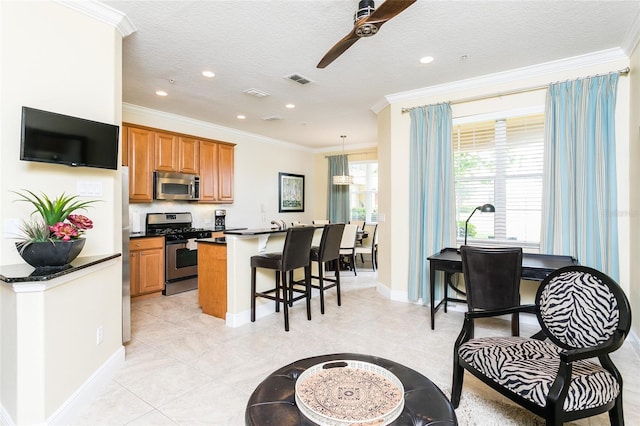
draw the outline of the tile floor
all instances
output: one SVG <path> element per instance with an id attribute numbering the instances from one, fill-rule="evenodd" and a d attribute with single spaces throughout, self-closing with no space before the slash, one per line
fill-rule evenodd
<path id="1" fill-rule="evenodd" d="M 462 313 L 458 311 L 438 312 L 435 331 L 429 329 L 428 308 L 419 305 L 390 301 L 375 291 L 376 273 L 360 269 L 356 278 L 349 272 L 343 273 L 342 306 L 337 307 L 334 290 L 328 291 L 325 316 L 319 313 L 319 299 L 313 298 L 312 321 L 307 321 L 303 304 L 295 305 L 290 312 L 291 332 L 284 332 L 282 313 L 271 315 L 237 328 L 226 327 L 222 320 L 203 314 L 197 306 L 197 291 L 134 302 L 132 306 L 132 341 L 126 345 L 126 363 L 102 394 L 74 421 L 73 425 L 186 425 L 243 425 L 245 405 L 252 391 L 263 378 L 276 369 L 298 359 L 328 353 L 353 352 L 372 354 L 402 363 L 424 374 L 447 392 L 451 379 L 451 351 L 462 322 Z M 521 409 L 510 406 L 503 415 L 480 416 L 479 408 L 463 408 L 466 393 L 467 400 L 494 401 L 502 408 L 508 401 L 467 375 L 458 416 L 461 425 L 488 425 L 523 424 L 522 420 L 509 419 L 509 412 L 515 411 L 522 417 Z M 640 424 L 640 359 L 628 341 L 615 355 L 614 359 L 625 378 L 625 417 L 628 424 Z M 608 416 L 603 415 L 573 423 L 577 425 L 608 425 Z M 478 335 L 495 326 L 504 326 L 503 320 L 475 330 Z M 522 334 L 538 331 L 524 324 Z M 536 417 L 526 424 L 543 424 Z"/>

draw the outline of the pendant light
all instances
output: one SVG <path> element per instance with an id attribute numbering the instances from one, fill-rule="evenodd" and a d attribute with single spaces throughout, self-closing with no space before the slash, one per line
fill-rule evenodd
<path id="1" fill-rule="evenodd" d="M 353 183 L 353 177 L 348 174 L 348 163 L 342 161 L 343 167 L 342 174 L 340 175 L 333 176 L 332 180 L 334 185 L 349 185 Z M 344 146 L 346 135 L 341 135 L 342 141 L 343 152 L 343 156 L 345 156 L 345 148 Z"/>

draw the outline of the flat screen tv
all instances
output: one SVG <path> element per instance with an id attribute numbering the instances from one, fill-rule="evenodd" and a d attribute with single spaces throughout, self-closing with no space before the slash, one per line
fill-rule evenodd
<path id="1" fill-rule="evenodd" d="M 77 166 L 92 167 L 116 170 L 118 165 L 118 146 L 119 126 L 74 117 L 22 106 L 22 123 L 20 160 L 62 164 L 70 166 Z"/>

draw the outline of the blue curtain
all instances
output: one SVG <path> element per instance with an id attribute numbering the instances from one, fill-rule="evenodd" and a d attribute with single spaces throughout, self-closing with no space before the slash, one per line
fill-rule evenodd
<path id="1" fill-rule="evenodd" d="M 615 146 L 615 106 L 619 72 L 606 75 L 549 85 L 547 93 L 545 117 L 545 157 L 544 166 L 542 231 L 540 248 L 542 253 L 569 255 L 576 257 L 580 263 L 603 271 L 618 280 L 618 243 L 617 198 Z"/>
<path id="2" fill-rule="evenodd" d="M 349 170 L 347 155 L 328 156 L 328 169 L 327 208 L 327 218 L 333 223 L 348 223 L 350 218 L 349 192 L 350 190 L 350 185 L 334 185 L 332 182 L 333 176 L 347 174 Z"/>
<path id="3" fill-rule="evenodd" d="M 415 108 L 411 110 L 410 158 L 409 255 L 409 271 L 408 296 L 411 301 L 422 299 L 423 304 L 429 303 L 429 274 L 427 257 L 455 243 L 455 206 L 452 143 L 452 117 L 450 103 Z M 436 288 L 436 299 L 441 297 L 438 293 Z"/>

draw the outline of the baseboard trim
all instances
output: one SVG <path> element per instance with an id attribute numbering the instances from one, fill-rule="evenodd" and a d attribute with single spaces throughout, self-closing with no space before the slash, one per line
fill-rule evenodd
<path id="1" fill-rule="evenodd" d="M 109 382 L 114 378 L 117 371 L 124 366 L 125 360 L 125 346 L 120 346 L 118 350 L 89 377 L 47 420 L 47 425 L 66 425 L 73 424 L 74 419 L 80 414 L 82 410 L 94 400 L 105 388 Z"/>

